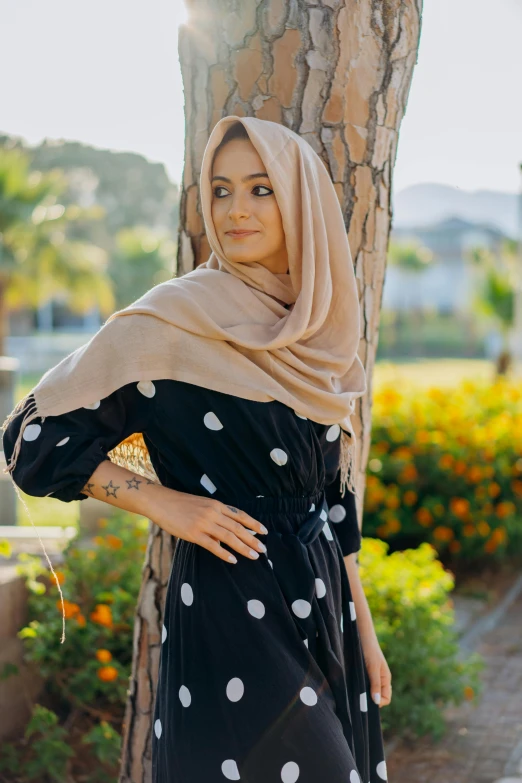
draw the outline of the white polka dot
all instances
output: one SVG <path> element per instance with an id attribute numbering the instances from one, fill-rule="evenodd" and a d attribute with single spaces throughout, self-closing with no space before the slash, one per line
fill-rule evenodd
<path id="1" fill-rule="evenodd" d="M 239 701 L 242 697 L 244 693 L 244 684 L 240 678 L 235 677 L 231 679 L 228 683 L 226 687 L 226 694 L 229 700 L 233 702 Z"/>
<path id="2" fill-rule="evenodd" d="M 326 594 L 326 588 L 325 584 L 323 580 L 319 578 L 315 579 L 316 594 L 318 598 L 323 598 Z"/>
<path id="3" fill-rule="evenodd" d="M 205 489 L 212 494 L 216 491 L 217 488 L 214 484 L 206 474 L 203 474 L 203 475 L 200 480 L 200 482 Z"/>
<path id="4" fill-rule="evenodd" d="M 211 412 L 207 412 L 205 415 L 203 420 L 205 425 L 208 429 L 215 430 L 215 431 L 223 429 L 223 425 L 215 413 Z"/>
<path id="5" fill-rule="evenodd" d="M 292 604 L 292 609 L 294 613 L 297 617 L 304 618 L 308 617 L 311 611 L 311 604 L 304 599 L 296 599 Z"/>
<path id="6" fill-rule="evenodd" d="M 308 639 L 306 639 L 308 638 L 304 639 L 304 643 L 306 647 L 307 646 L 308 649 Z"/>
<path id="7" fill-rule="evenodd" d="M 350 608 L 350 612 L 351 618 L 352 621 L 356 619 L 356 611 L 354 602 L 350 601 L 349 604 Z"/>
<path id="8" fill-rule="evenodd" d="M 248 610 L 251 615 L 259 619 L 263 617 L 265 613 L 265 609 L 264 604 L 260 601 L 256 599 L 250 599 L 247 604 Z"/>
<path id="9" fill-rule="evenodd" d="M 327 512 L 324 508 L 320 513 L 320 519 L 324 521 L 326 521 L 328 518 Z"/>
<path id="10" fill-rule="evenodd" d="M 99 400 L 97 401 L 87 405 L 83 406 L 83 408 L 88 409 L 94 410 L 100 407 L 101 402 Z"/>
<path id="11" fill-rule="evenodd" d="M 191 702 L 191 695 L 189 689 L 184 685 L 182 685 L 179 690 L 179 698 L 183 706 L 186 707 L 190 706 Z"/>
<path id="12" fill-rule="evenodd" d="M 270 453 L 271 458 L 277 465 L 281 466 L 286 464 L 288 459 L 287 453 L 283 450 L 279 448 L 274 448 Z"/>
<path id="13" fill-rule="evenodd" d="M 273 569 L 273 564 L 271 560 L 269 559 L 268 558 L 268 563 L 269 563 L 272 569 Z"/>
<path id="14" fill-rule="evenodd" d="M 229 780 L 239 780 L 240 777 L 237 765 L 234 760 L 228 759 L 223 762 L 221 767 L 223 775 Z"/>
<path id="15" fill-rule="evenodd" d="M 164 624 L 162 626 L 162 644 L 164 643 L 167 637 L 167 630 Z"/>
<path id="16" fill-rule="evenodd" d="M 387 772 L 386 761 L 383 760 L 377 764 L 376 771 L 379 777 L 383 780 L 387 780 Z"/>
<path id="17" fill-rule="evenodd" d="M 185 605 L 190 606 L 193 602 L 193 591 L 191 585 L 187 583 L 183 583 L 181 587 L 181 596 L 182 600 Z"/>
<path id="18" fill-rule="evenodd" d="M 144 396 L 148 398 L 153 398 L 156 392 L 156 387 L 152 381 L 140 381 L 137 385 L 138 391 Z"/>
<path id="19" fill-rule="evenodd" d="M 291 761 L 286 763 L 283 767 L 281 771 L 281 780 L 285 783 L 294 783 L 298 780 L 300 772 L 299 771 L 299 766 L 295 762 Z"/>
<path id="20" fill-rule="evenodd" d="M 354 770 L 353 769 L 350 773 L 350 783 L 361 783 L 359 774 Z"/>
<path id="21" fill-rule="evenodd" d="M 317 703 L 318 699 L 316 692 L 310 687 L 306 686 L 307 687 L 302 688 L 300 692 L 300 697 L 303 702 L 304 703 L 309 706 L 313 706 Z"/>
<path id="22" fill-rule="evenodd" d="M 360 694 L 360 707 L 361 711 L 365 712 L 368 710 L 367 701 L 367 696 L 366 692 L 364 692 Z"/>
<path id="23" fill-rule="evenodd" d="M 162 731 L 162 725 L 160 719 L 157 719 L 154 724 L 154 729 L 156 736 L 159 739 L 161 737 Z"/>
<path id="24" fill-rule="evenodd" d="M 296 411 L 294 410 L 295 415 L 300 418 L 305 420 L 308 418 L 300 414 Z"/>
<path id="25" fill-rule="evenodd" d="M 325 524 L 323 528 L 323 531 L 327 539 L 331 541 L 333 540 L 333 535 L 329 526 L 328 522 L 325 522 Z"/>
<path id="26" fill-rule="evenodd" d="M 341 615 L 340 628 L 342 633 L 343 631 L 344 633 L 344 615 Z"/>
<path id="27" fill-rule="evenodd" d="M 330 426 L 326 434 L 326 439 L 330 442 L 334 441 L 339 437 L 340 431 L 340 426 L 339 424 L 335 424 L 331 426 Z"/>
<path id="28" fill-rule="evenodd" d="M 315 511 L 315 503 L 312 503 L 309 510 L 309 513 Z"/>
<path id="29" fill-rule="evenodd" d="M 41 425 L 37 424 L 30 424 L 25 427 L 22 437 L 26 441 L 33 441 L 37 439 L 40 434 L 41 430 Z"/>
<path id="30" fill-rule="evenodd" d="M 64 438 L 61 441 L 56 444 L 56 447 L 59 447 L 65 445 L 70 439 L 70 437 L 68 436 Z"/>
<path id="31" fill-rule="evenodd" d="M 332 522 L 338 523 L 344 520 L 346 516 L 346 509 L 340 504 L 335 504 L 330 508 L 329 513 L 329 517 Z"/>

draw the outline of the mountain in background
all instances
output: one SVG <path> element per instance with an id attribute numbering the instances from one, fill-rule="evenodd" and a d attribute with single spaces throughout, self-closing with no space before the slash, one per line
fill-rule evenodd
<path id="1" fill-rule="evenodd" d="M 488 224 L 496 227 L 509 237 L 516 238 L 518 231 L 517 224 L 518 198 L 516 194 L 485 190 L 473 191 L 464 191 L 452 186 L 433 183 L 424 183 L 408 187 L 393 195 L 393 228 L 400 228 L 430 225 L 451 217 L 479 224 Z"/>

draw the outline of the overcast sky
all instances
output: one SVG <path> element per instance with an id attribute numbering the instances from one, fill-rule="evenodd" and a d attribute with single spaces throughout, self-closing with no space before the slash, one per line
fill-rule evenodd
<path id="1" fill-rule="evenodd" d="M 151 160 L 164 162 L 172 179 L 181 180 L 184 143 L 183 95 L 177 55 L 177 26 L 184 17 L 183 0 L 149 0 L 139 3 L 126 0 L 0 0 L 1 43 L 0 48 L 0 72 L 3 76 L 0 103 L 0 131 L 21 136 L 32 145 L 46 137 L 79 140 L 98 147 L 139 152 Z M 464 190 L 487 189 L 516 192 L 519 182 L 518 164 L 522 161 L 522 100 L 519 93 L 522 70 L 522 1 L 516 0 L 425 0 L 420 48 L 406 114 L 402 124 L 394 180 L 395 191 L 420 182 L 448 183 Z"/>

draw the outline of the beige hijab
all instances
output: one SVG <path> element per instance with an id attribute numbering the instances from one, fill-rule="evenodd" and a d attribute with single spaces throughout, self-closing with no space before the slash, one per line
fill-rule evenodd
<path id="1" fill-rule="evenodd" d="M 48 371 L 31 391 L 31 400 L 6 473 L 14 471 L 24 428 L 37 417 L 57 416 L 80 407 L 94 408 L 104 398 L 127 383 L 171 378 L 262 403 L 277 399 L 300 415 L 327 425 L 341 425 L 341 479 L 343 495 L 346 486 L 355 491 L 352 466 L 355 438 L 350 417 L 357 398 L 366 392 L 365 372 L 357 353 L 360 337 L 359 306 L 355 276 L 341 208 L 325 165 L 309 144 L 288 128 L 273 122 L 250 117 L 227 116 L 219 121 L 212 131 L 203 156 L 200 184 L 201 207 L 212 255 L 192 272 L 155 286 L 129 306 L 111 315 L 91 340 Z M 258 263 L 231 263 L 224 254 L 211 217 L 211 171 L 213 154 L 228 127 L 236 122 L 242 123 L 264 164 L 281 211 L 288 252 L 289 273 L 276 275 Z M 144 475 L 154 475 L 143 439 L 130 438 L 111 451 L 112 460 Z M 25 402 L 25 397 L 3 423 L 3 430 Z M 172 410 L 174 418 L 182 412 Z"/>

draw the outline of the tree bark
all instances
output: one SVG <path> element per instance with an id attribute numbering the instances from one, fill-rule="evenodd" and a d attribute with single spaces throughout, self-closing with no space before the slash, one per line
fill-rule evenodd
<path id="1" fill-rule="evenodd" d="M 307 140 L 328 166 L 343 212 L 358 284 L 362 324 L 359 354 L 367 372 L 368 394 L 359 400 L 354 419 L 358 441 L 358 482 L 362 490 L 370 445 L 372 384 L 389 233 L 392 219 L 391 186 L 400 124 L 405 110 L 419 43 L 422 0 L 287 0 L 186 0 L 190 21 L 179 30 L 179 53 L 185 93 L 185 160 L 180 208 L 178 274 L 182 275 L 207 259 L 210 252 L 199 205 L 198 181 L 203 153 L 211 130 L 220 118 L 228 115 L 253 116 L 285 124 Z M 156 688 L 163 606 L 172 552 L 169 537 L 153 525 L 139 600 L 120 783 L 142 783 L 151 781 L 151 720 Z"/>

